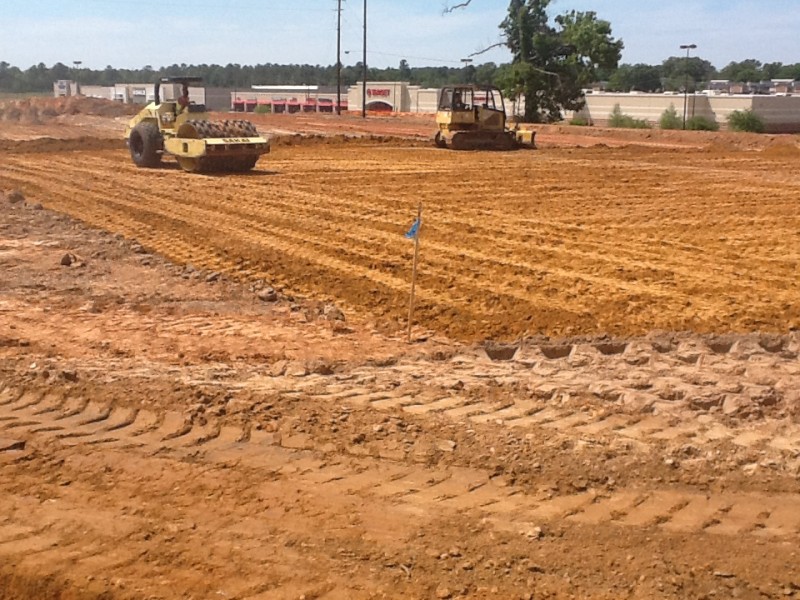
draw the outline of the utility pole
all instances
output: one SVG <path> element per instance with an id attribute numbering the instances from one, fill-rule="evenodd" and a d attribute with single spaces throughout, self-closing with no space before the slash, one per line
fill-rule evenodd
<path id="1" fill-rule="evenodd" d="M 473 59 L 471 58 L 462 58 L 461 61 L 464 66 L 465 75 L 464 78 L 464 82 L 467 83 L 474 83 L 474 78 L 472 78 L 472 80 L 466 75 L 467 71 L 467 67 L 469 67 L 473 61 Z"/>
<path id="2" fill-rule="evenodd" d="M 684 45 L 680 45 L 680 49 L 686 50 L 685 71 L 684 99 L 683 122 L 683 129 L 686 129 L 688 102 L 688 93 L 689 71 L 689 51 L 697 48 L 697 44 L 686 44 Z"/>
<path id="3" fill-rule="evenodd" d="M 363 48 L 363 71 L 362 94 L 362 119 L 367 117 L 366 109 L 367 99 L 366 101 L 367 89 L 367 77 L 368 73 L 367 62 L 367 0 L 364 0 L 364 15 Z"/>
<path id="4" fill-rule="evenodd" d="M 341 59 L 341 27 L 342 5 L 342 0 L 337 0 L 338 4 L 337 11 L 337 62 L 336 66 L 337 72 L 337 95 L 336 114 L 341 116 L 341 66 L 342 68 Z"/>

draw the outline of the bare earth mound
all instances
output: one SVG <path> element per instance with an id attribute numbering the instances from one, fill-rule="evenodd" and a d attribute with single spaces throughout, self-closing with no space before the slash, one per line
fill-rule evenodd
<path id="1" fill-rule="evenodd" d="M 133 105 L 120 103 L 96 98 L 80 97 L 64 97 L 58 98 L 34 97 L 21 100 L 10 100 L 0 101 L 0 121 L 17 121 L 25 123 L 39 123 L 43 121 L 54 120 L 59 116 L 68 115 L 87 115 L 107 117 L 116 117 L 136 114 L 139 108 Z"/>

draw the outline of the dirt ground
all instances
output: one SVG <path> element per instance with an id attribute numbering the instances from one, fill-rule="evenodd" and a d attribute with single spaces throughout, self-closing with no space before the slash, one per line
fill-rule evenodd
<path id="1" fill-rule="evenodd" d="M 75 106 L 26 124 L 22 115 L 0 125 L 0 599 L 238 598 L 245 599 L 477 598 L 800 598 L 800 292 L 797 281 L 800 242 L 798 137 L 682 132 L 622 132 L 557 126 L 539 128 L 539 151 L 455 153 L 429 147 L 430 117 L 253 116 L 261 132 L 273 134 L 273 151 L 249 175 L 188 175 L 168 163 L 160 170 L 136 170 L 118 139 L 127 117 L 100 106 Z M 417 301 L 411 344 L 405 341 L 413 243 L 403 237 L 421 201 L 424 210 Z"/>

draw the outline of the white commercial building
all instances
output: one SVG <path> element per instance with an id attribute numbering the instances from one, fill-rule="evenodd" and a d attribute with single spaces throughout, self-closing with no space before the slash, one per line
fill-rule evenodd
<path id="1" fill-rule="evenodd" d="M 800 94 L 793 93 L 796 88 L 781 80 L 774 84 L 775 94 L 736 94 L 713 88 L 704 93 L 690 94 L 685 97 L 681 94 L 671 94 L 586 92 L 586 108 L 576 113 L 566 113 L 567 120 L 578 115 L 594 125 L 606 125 L 617 104 L 623 114 L 657 126 L 664 112 L 672 106 L 682 118 L 686 106 L 686 117 L 701 116 L 717 123 L 723 128 L 727 126 L 727 118 L 734 111 L 751 110 L 763 120 L 769 133 L 800 133 Z M 283 113 L 316 112 L 335 112 L 337 88 L 312 86 L 255 86 L 244 89 L 190 88 L 190 98 L 198 104 L 206 104 L 210 110 L 252 112 L 261 107 L 268 112 Z M 366 90 L 366 109 L 371 112 L 400 113 L 435 113 L 440 89 L 423 87 L 403 82 L 360 82 L 341 90 L 342 110 L 361 111 Z M 76 85 L 73 81 L 58 81 L 54 83 L 54 96 L 84 95 L 128 103 L 145 104 L 154 99 L 154 83 L 118 84 L 111 86 Z M 524 103 L 513 103 L 506 99 L 506 110 L 508 114 L 524 112 Z M 162 98 L 172 99 L 172 85 L 163 87 Z"/>
<path id="2" fill-rule="evenodd" d="M 270 112 L 279 113 L 314 112 L 334 112 L 337 95 L 336 88 L 313 86 L 266 86 L 254 85 L 250 90 L 235 90 L 231 92 L 231 108 L 236 111 L 245 112 L 254 112 L 259 106 Z M 407 82 L 366 82 L 366 109 L 371 112 L 400 113 L 422 112 L 431 113 L 436 111 L 439 90 L 412 85 Z M 362 111 L 364 86 L 362 81 L 353 86 L 343 86 L 341 92 L 341 110 Z"/>
<path id="3" fill-rule="evenodd" d="M 735 111 L 751 110 L 762 119 L 768 132 L 779 133 L 793 133 L 800 132 L 800 95 L 763 95 L 741 94 L 682 94 L 610 93 L 586 93 L 586 107 L 576 114 L 570 113 L 566 117 L 581 116 L 593 125 L 606 125 L 616 105 L 624 115 L 644 120 L 653 125 L 658 124 L 664 112 L 673 107 L 681 118 L 686 107 L 686 117 L 701 116 L 717 123 L 724 129 L 727 125 L 727 117 Z"/>

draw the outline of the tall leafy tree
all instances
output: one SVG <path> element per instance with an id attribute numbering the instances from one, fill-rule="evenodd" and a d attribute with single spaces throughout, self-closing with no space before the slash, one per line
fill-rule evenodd
<path id="1" fill-rule="evenodd" d="M 762 79 L 762 63 L 754 59 L 748 59 L 740 62 L 731 62 L 719 72 L 723 78 L 738 82 L 755 82 Z"/>
<path id="2" fill-rule="evenodd" d="M 702 87 L 704 83 L 715 77 L 716 69 L 710 62 L 699 57 L 683 57 L 670 57 L 663 62 L 661 67 L 662 75 L 664 79 L 665 89 L 674 90 L 681 90 L 687 85 L 690 92 Z"/>
<path id="3" fill-rule="evenodd" d="M 572 11 L 557 16 L 551 21 L 547 11 L 551 0 L 511 0 L 507 16 L 500 26 L 513 57 L 512 65 L 500 74 L 500 81 L 508 94 L 515 98 L 521 95 L 525 100 L 525 120 L 533 122 L 549 122 L 561 120 L 563 110 L 578 110 L 584 106 L 583 88 L 596 80 L 598 69 L 615 69 L 621 57 L 623 42 L 612 37 L 610 23 L 597 18 L 597 13 Z"/>
<path id="4" fill-rule="evenodd" d="M 659 67 L 642 64 L 637 64 L 633 65 L 623 64 L 612 73 L 608 81 L 608 89 L 612 91 L 631 92 L 629 91 L 656 92 L 663 88 L 662 81 L 662 73 Z"/>

